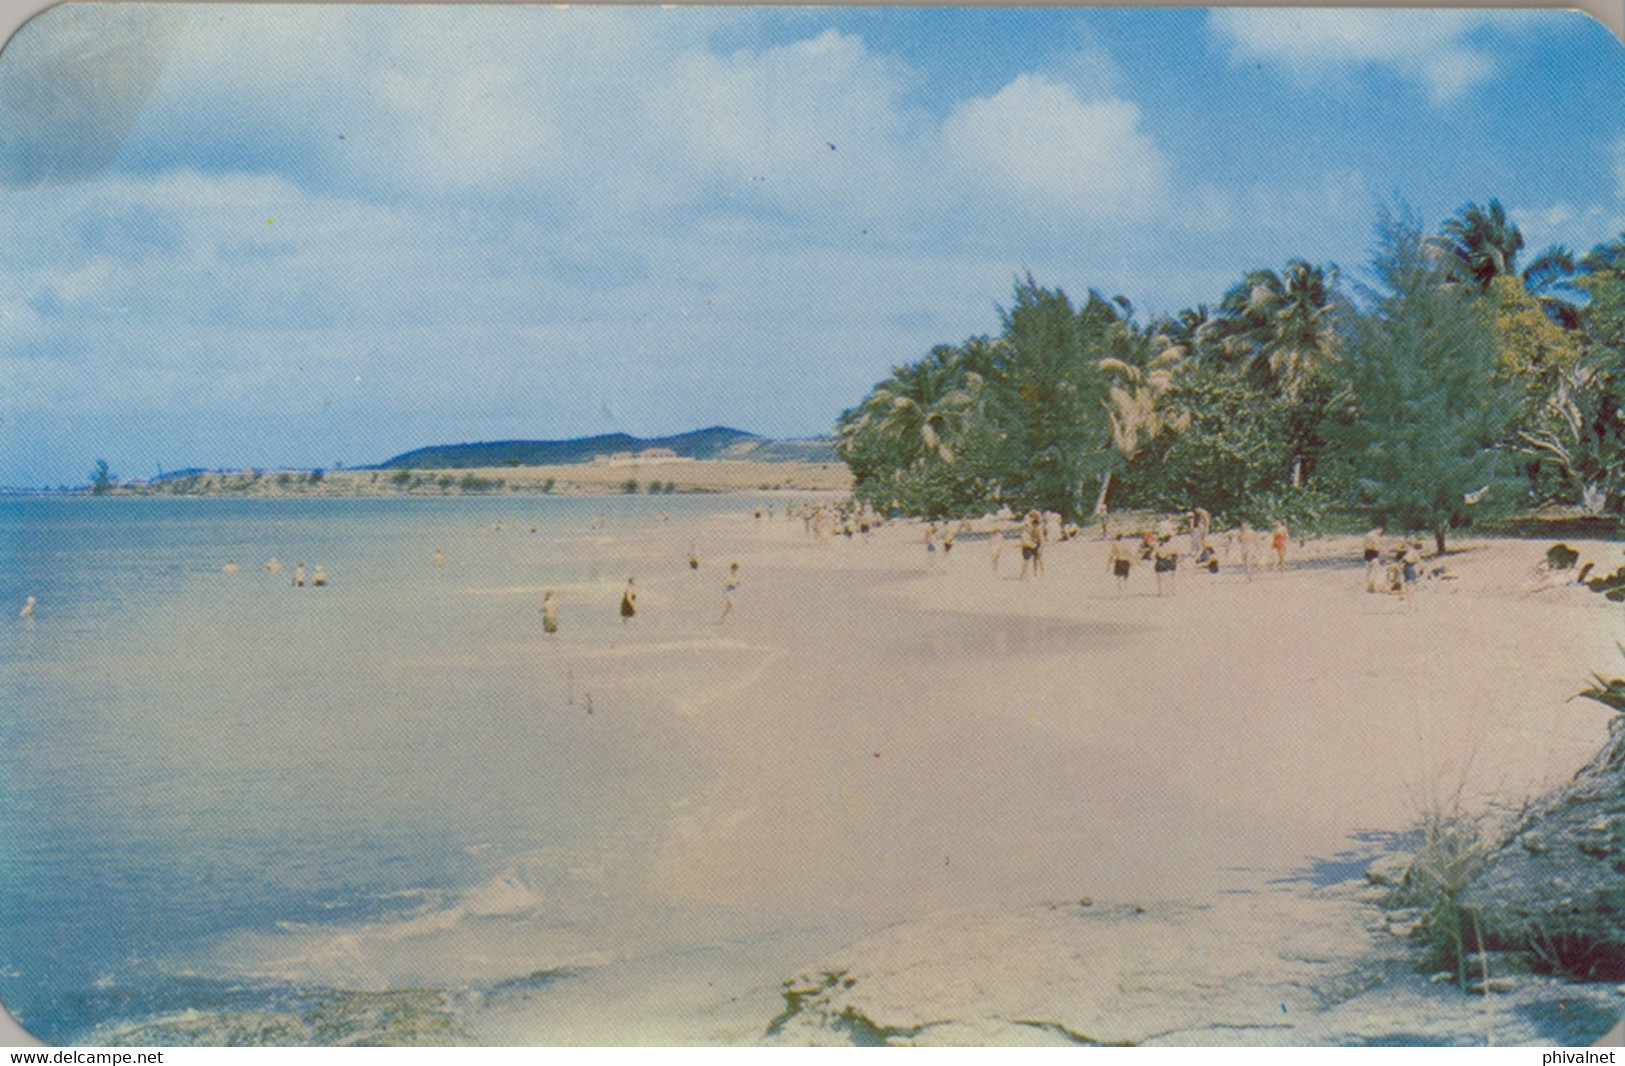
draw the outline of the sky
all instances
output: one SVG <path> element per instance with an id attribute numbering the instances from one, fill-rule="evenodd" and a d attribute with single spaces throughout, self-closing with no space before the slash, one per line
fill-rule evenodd
<path id="1" fill-rule="evenodd" d="M 719 424 L 778 438 L 822 435 L 887 372 L 941 344 L 993 333 L 1020 276 L 1080 298 L 1091 288 L 1130 298 L 1142 319 L 1217 299 L 1247 271 L 1302 257 L 1358 281 L 1369 261 L 1378 210 L 1403 204 L 1434 228 L 1465 204 L 1499 199 L 1526 236 L 1526 257 L 1555 242 L 1580 252 L 1625 232 L 1625 48 L 1591 17 L 1560 11 L 1202 9 L 300 6 L 67 4 L 32 19 L 0 53 L 0 486 L 83 485 L 98 458 L 125 479 L 181 469 L 363 466 L 427 444 L 626 433 L 651 437 Z"/>

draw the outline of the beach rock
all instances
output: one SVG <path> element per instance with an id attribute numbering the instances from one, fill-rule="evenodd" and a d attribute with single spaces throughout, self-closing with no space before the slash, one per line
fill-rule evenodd
<path id="1" fill-rule="evenodd" d="M 784 983 L 785 1009 L 765 1027 L 764 1043 L 801 1045 L 1120 1045 L 1223 1046 L 1264 1045 L 1584 1045 L 1599 1039 L 1619 1020 L 1619 993 L 1612 984 L 1576 984 L 1538 975 L 1508 979 L 1492 955 L 1484 995 L 1464 995 L 1448 972 L 1435 982 L 1416 969 L 1409 947 L 1383 933 L 1379 894 L 1356 882 L 1314 891 L 1284 890 L 1222 897 L 1207 905 L 1043 904 L 1014 909 L 950 911 L 885 929 L 796 974 Z"/>
<path id="2" fill-rule="evenodd" d="M 1405 962 L 1403 952 L 1373 931 L 1382 925 L 1372 897 L 1351 886 L 1309 894 L 1286 890 L 1223 897 L 1209 905 L 1041 904 L 1009 911 L 953 911 L 883 931 L 785 982 L 786 1010 L 767 1027 L 772 1042 L 803 1044 L 1039 1043 L 1062 1044 L 1297 1043 L 1299 1022 L 1378 984 Z"/>
<path id="3" fill-rule="evenodd" d="M 1477 914 L 1490 945 L 1527 949 L 1550 969 L 1584 978 L 1618 980 L 1625 975 L 1625 718 L 1614 718 L 1608 743 L 1568 784 L 1535 802 L 1513 825 L 1464 895 L 1464 904 Z"/>
<path id="4" fill-rule="evenodd" d="M 105 1033 L 97 1043 L 113 1046 L 464 1046 L 473 1042 L 452 1011 L 447 993 L 436 989 L 408 989 L 374 992 L 328 989 L 305 995 L 287 1010 L 192 1010 L 126 1025 Z"/>

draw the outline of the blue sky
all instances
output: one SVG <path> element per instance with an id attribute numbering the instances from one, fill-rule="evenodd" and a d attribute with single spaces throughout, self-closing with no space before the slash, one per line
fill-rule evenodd
<path id="1" fill-rule="evenodd" d="M 1433 226 L 1467 202 L 1500 198 L 1534 251 L 1557 241 L 1583 251 L 1625 229 L 1625 48 L 1588 17 L 1564 12 L 988 9 L 118 6 L 58 7 L 28 24 L 0 55 L 0 485 L 81 484 L 98 457 L 124 477 L 186 467 L 363 465 L 430 443 L 612 433 L 656 435 L 721 423 L 777 437 L 821 434 L 891 368 L 943 343 L 993 331 L 1019 273 L 1080 296 L 1090 287 L 1132 298 L 1142 316 L 1215 300 L 1245 271 L 1301 257 L 1362 272 L 1379 204 L 1403 200 Z"/>

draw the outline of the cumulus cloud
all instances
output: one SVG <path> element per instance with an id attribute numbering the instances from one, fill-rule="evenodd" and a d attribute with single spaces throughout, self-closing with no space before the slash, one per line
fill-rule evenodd
<path id="1" fill-rule="evenodd" d="M 1036 213 L 1056 212 L 1066 218 L 1099 221 L 1139 218 L 1165 201 L 1170 161 L 1141 127 L 1139 107 L 1119 98 L 1083 101 L 1070 86 L 1024 74 L 990 97 L 967 101 L 955 108 L 942 127 L 942 144 L 955 169 L 985 191 L 1000 190 Z"/>
<path id="2" fill-rule="evenodd" d="M 1523 17 L 1515 13 L 1465 10 L 1297 9 L 1230 9 L 1213 10 L 1210 24 L 1230 45 L 1236 62 L 1278 62 L 1303 82 L 1319 82 L 1355 66 L 1380 65 L 1425 84 L 1435 104 L 1449 102 L 1495 73 L 1495 61 L 1478 38 L 1487 27 L 1513 24 Z"/>

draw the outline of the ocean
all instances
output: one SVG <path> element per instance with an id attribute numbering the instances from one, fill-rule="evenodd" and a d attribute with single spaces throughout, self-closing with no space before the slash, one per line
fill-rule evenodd
<path id="1" fill-rule="evenodd" d="M 0 500 L 0 1001 L 35 1035 L 53 1044 L 119 1037 L 120 1028 L 188 1012 L 309 1019 L 313 1002 L 333 989 L 504 988 L 589 963 L 628 938 L 648 940 L 660 923 L 638 907 L 636 873 L 652 827 L 704 779 L 707 757 L 679 720 L 650 711 L 638 730 L 614 730 L 592 711 L 592 681 L 560 666 L 549 639 L 610 646 L 616 638 L 618 592 L 632 572 L 678 572 L 686 547 L 650 532 L 753 503 L 740 497 L 154 498 L 34 498 Z M 538 608 L 545 586 L 559 589 L 562 634 L 545 638 Z M 423 930 L 444 932 L 432 955 L 396 947 Z M 299 563 L 327 574 L 326 587 L 292 586 Z M 510 913 L 527 916 L 512 929 L 492 927 Z M 32 618 L 18 617 L 27 596 L 38 600 Z M 200 1040 L 236 1038 L 204 1027 Z"/>

